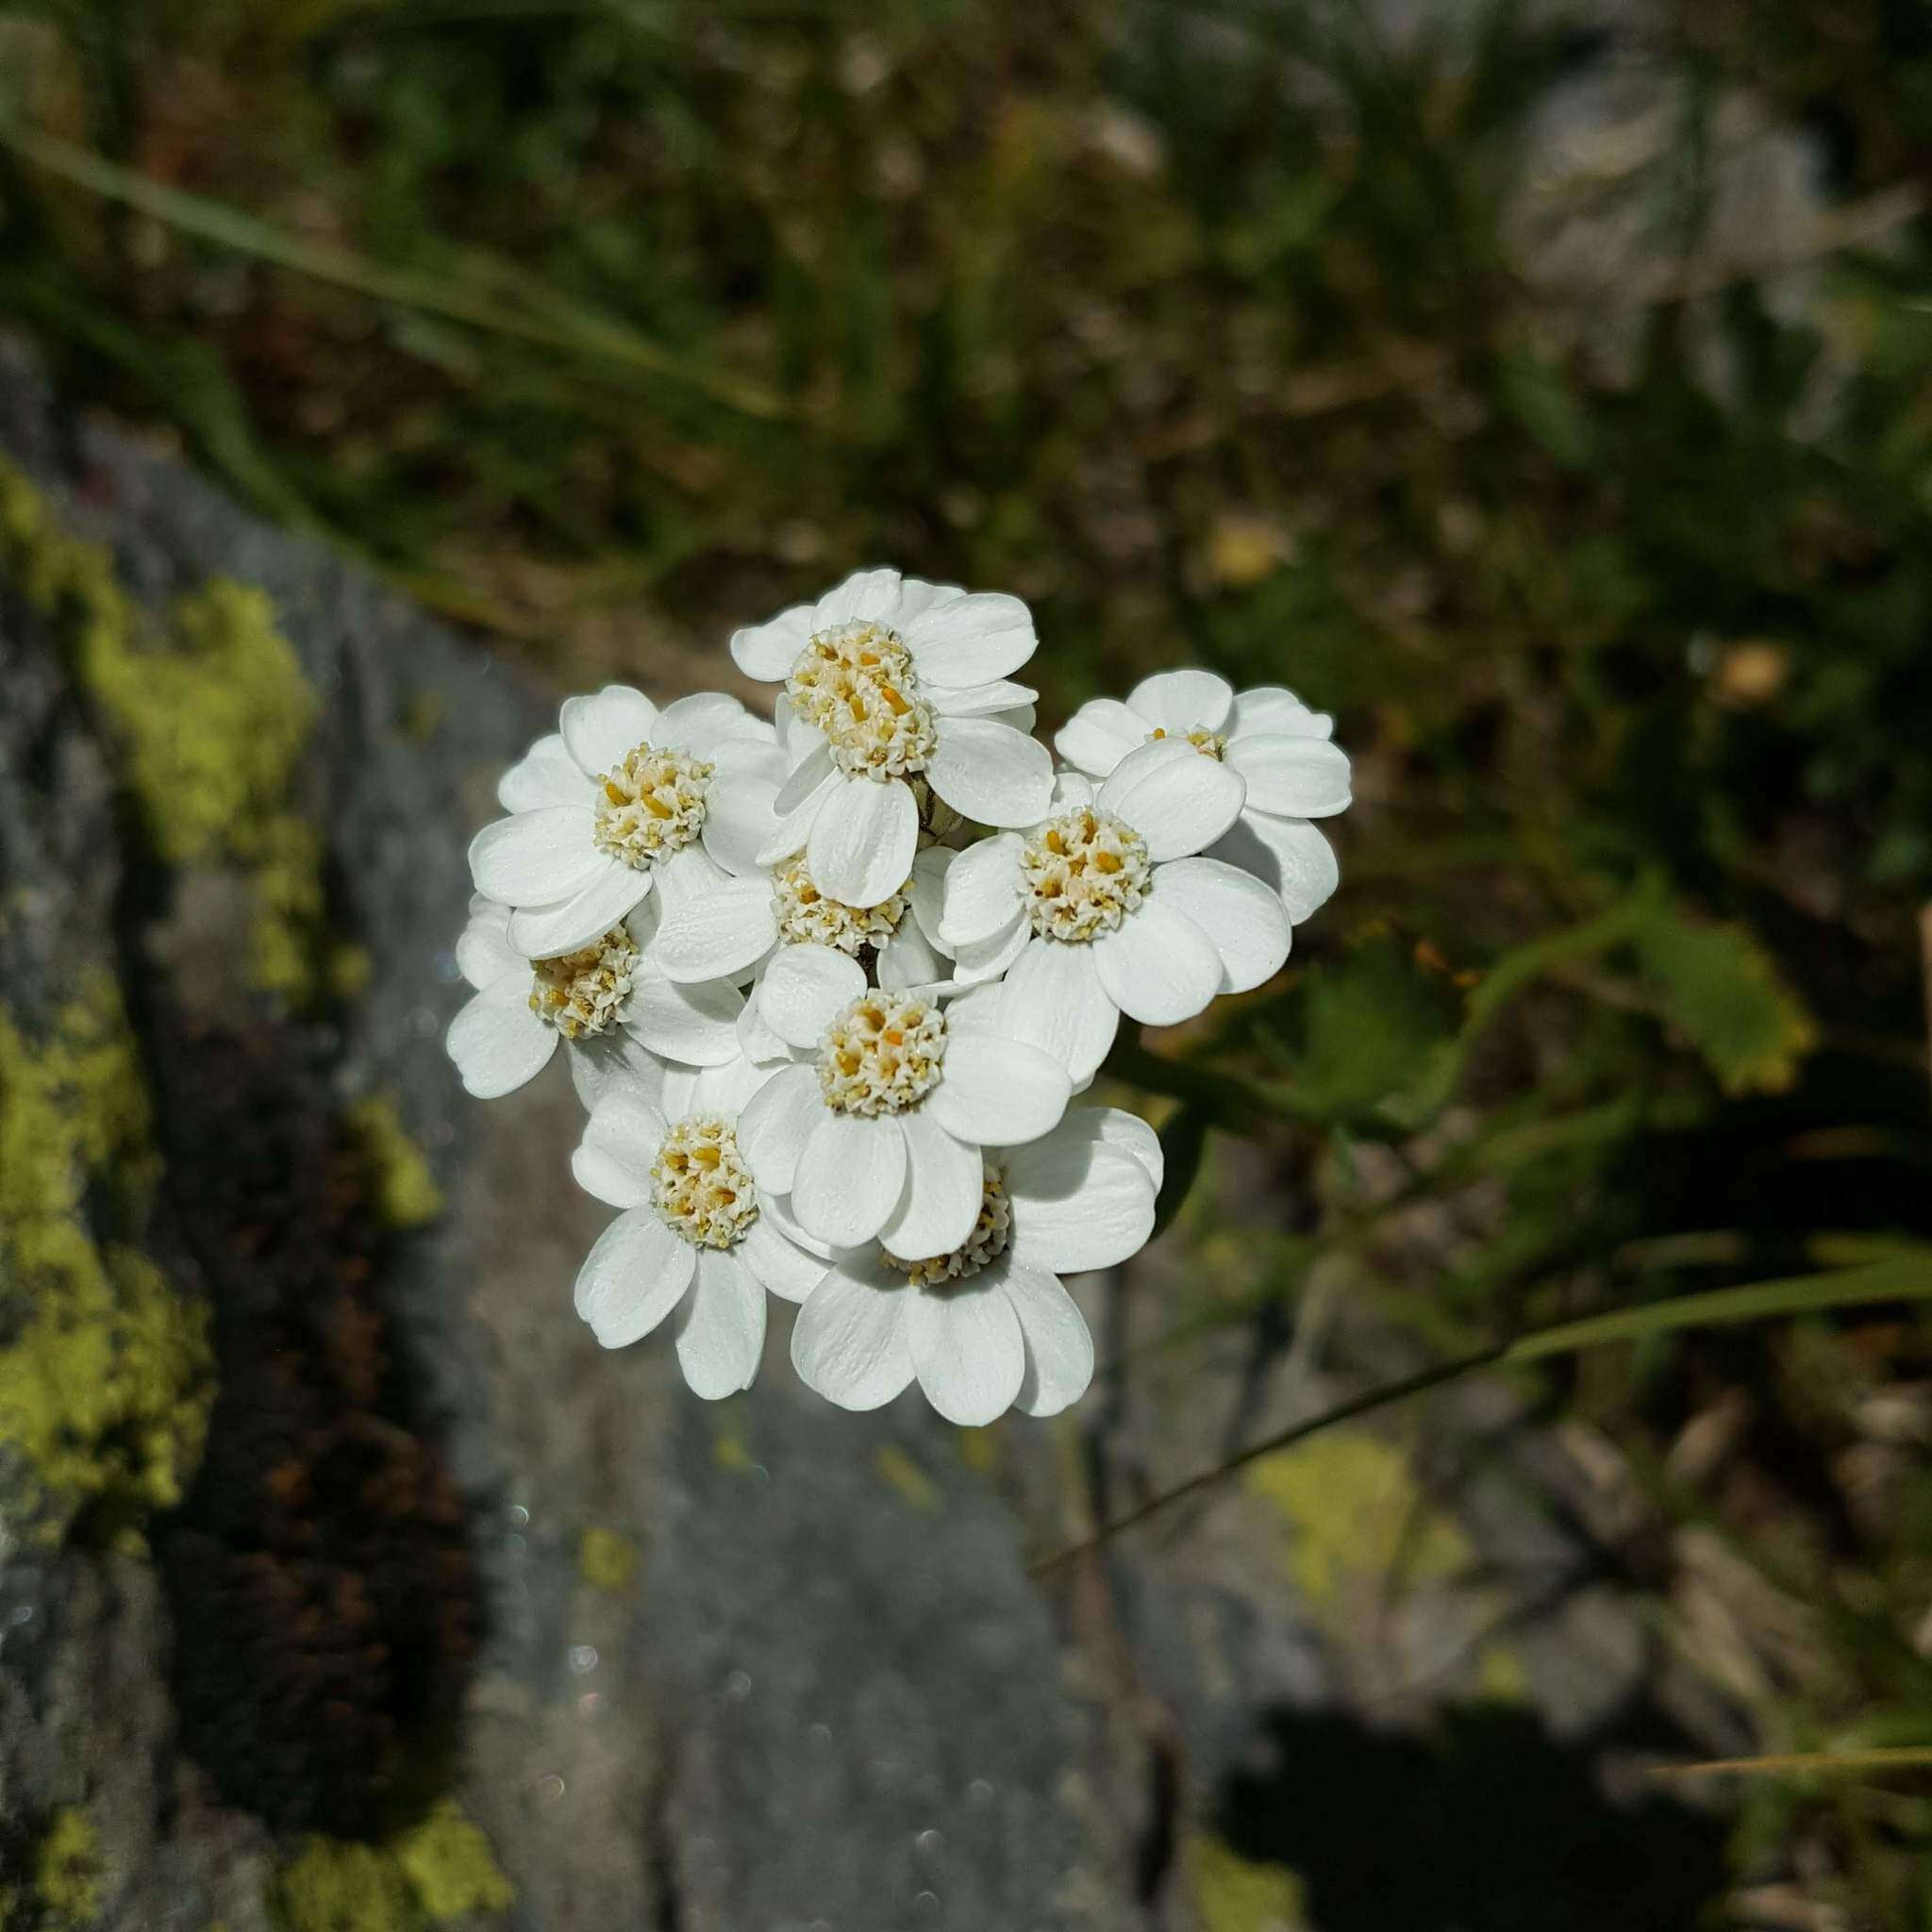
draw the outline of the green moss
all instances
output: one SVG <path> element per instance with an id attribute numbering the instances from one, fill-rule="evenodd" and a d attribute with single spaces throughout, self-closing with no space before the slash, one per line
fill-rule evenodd
<path id="1" fill-rule="evenodd" d="M 1349 1615 L 1356 1594 L 1352 1586 L 1397 1576 L 1409 1585 L 1444 1581 L 1468 1570 L 1473 1553 L 1458 1525 L 1428 1505 L 1400 1452 L 1368 1432 L 1335 1430 L 1256 1462 L 1247 1473 L 1247 1487 L 1280 1511 L 1291 1531 L 1287 1558 L 1292 1579 L 1311 1607 L 1324 1614 Z"/>
<path id="2" fill-rule="evenodd" d="M 420 1824 L 392 1840 L 394 1855 L 423 1913 L 434 1924 L 477 1912 L 503 1911 L 512 1904 L 515 1892 L 498 1866 L 486 1835 L 465 1817 L 455 1801 L 444 1800 Z"/>
<path id="3" fill-rule="evenodd" d="M 1307 1923 L 1305 1888 L 1294 1873 L 1280 1865 L 1247 1861 L 1218 1838 L 1204 1834 L 1193 1838 L 1189 1846 L 1188 1864 L 1203 1932 L 1300 1932 Z"/>
<path id="4" fill-rule="evenodd" d="M 32 1043 L 0 1012 L 0 1270 L 17 1298 L 22 1318 L 0 1343 L 0 1440 L 22 1455 L 54 1507 L 42 1517 L 42 1532 L 58 1536 L 83 1506 L 97 1509 L 108 1531 L 131 1541 L 147 1511 L 177 1503 L 202 1442 L 212 1385 L 204 1311 L 176 1294 L 158 1268 L 132 1243 L 143 1232 L 158 1166 L 150 1142 L 147 1101 L 115 986 L 102 974 L 58 1013 L 45 1038 Z M 127 1240 L 102 1239 L 102 1226 Z"/>
<path id="5" fill-rule="evenodd" d="M 420 1226 L 438 1218 L 445 1203 L 424 1154 L 405 1129 L 393 1101 L 386 1095 L 373 1095 L 352 1106 L 347 1112 L 347 1122 L 364 1152 L 380 1211 L 390 1225 L 402 1228 Z"/>
<path id="6" fill-rule="evenodd" d="M 282 1932 L 417 1932 L 474 1914 L 502 1912 L 513 1903 L 515 1891 L 498 1866 L 487 1839 L 452 1800 L 443 1800 L 425 1819 L 381 1844 L 356 1843 L 313 1835 L 272 1880 L 269 1892 L 270 1912 Z"/>
<path id="7" fill-rule="evenodd" d="M 122 774 L 158 857 L 170 864 L 233 862 L 247 870 L 257 890 L 249 983 L 294 1000 L 313 996 L 324 961 L 322 850 L 316 832 L 291 808 L 294 781 L 315 721 L 316 703 L 292 647 L 276 627 L 269 600 L 258 590 L 218 578 L 179 601 L 158 622 L 120 586 L 108 553 L 65 532 L 42 495 L 21 473 L 0 460 L 0 572 L 18 583 L 33 605 L 58 622 L 78 677 L 103 713 L 122 758 Z"/>
<path id="8" fill-rule="evenodd" d="M 583 1532 L 579 1552 L 579 1571 L 584 1580 L 594 1588 L 616 1593 L 629 1589 L 634 1581 L 641 1556 L 636 1544 L 608 1529 L 592 1526 Z"/>
<path id="9" fill-rule="evenodd" d="M 99 1909 L 102 1869 L 97 1832 L 84 1813 L 75 1807 L 55 1813 L 42 1840 L 36 1858 L 35 1887 L 45 1922 L 57 1926 L 82 1926 L 92 1922 Z"/>

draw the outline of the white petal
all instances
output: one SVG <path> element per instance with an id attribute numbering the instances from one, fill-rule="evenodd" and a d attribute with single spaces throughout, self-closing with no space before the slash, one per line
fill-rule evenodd
<path id="1" fill-rule="evenodd" d="M 958 944 L 955 949 L 954 978 L 958 985 L 971 986 L 993 980 L 1009 969 L 1031 939 L 1031 928 L 1024 915 L 1016 911 L 1005 926 L 987 939 Z"/>
<path id="2" fill-rule="evenodd" d="M 747 996 L 737 1027 L 741 1051 L 748 1060 L 760 1065 L 791 1058 L 791 1049 L 763 1021 L 758 1003 L 757 989 L 755 984 Z"/>
<path id="3" fill-rule="evenodd" d="M 473 989 L 481 990 L 510 973 L 528 974 L 529 960 L 509 945 L 508 939 L 509 908 L 479 894 L 473 896 L 468 923 L 456 945 L 456 958 L 459 972 Z"/>
<path id="4" fill-rule="evenodd" d="M 747 739 L 732 739 L 718 746 L 712 757 L 716 769 L 708 792 L 702 837 L 705 851 L 725 873 L 747 876 L 762 871 L 758 855 L 777 831 L 776 792 L 787 773 L 781 748 Z"/>
<path id="5" fill-rule="evenodd" d="M 622 1213 L 594 1243 L 578 1274 L 575 1289 L 575 1309 L 591 1327 L 599 1342 L 608 1349 L 624 1346 L 640 1339 L 659 1324 L 690 1286 L 695 1268 L 695 1248 L 674 1234 L 653 1208 L 640 1208 Z"/>
<path id="6" fill-rule="evenodd" d="M 913 863 L 919 831 L 917 806 L 910 787 L 901 779 L 875 780 L 867 776 L 846 775 L 836 785 L 812 822 L 807 844 L 807 867 L 818 891 L 853 908 L 869 908 L 890 897 L 905 884 Z"/>
<path id="7" fill-rule="evenodd" d="M 596 1198 L 621 1209 L 646 1205 L 653 1196 L 651 1171 L 669 1128 L 667 1118 L 639 1084 L 615 1081 L 600 1097 L 591 1112 L 580 1142 L 572 1157 L 572 1171 L 578 1184 Z"/>
<path id="8" fill-rule="evenodd" d="M 615 1086 L 632 1086 L 660 1100 L 666 1084 L 666 1065 L 621 1027 L 608 1034 L 566 1043 L 566 1060 L 576 1093 L 587 1110 L 592 1110 Z"/>
<path id="9" fill-rule="evenodd" d="M 1118 1028 L 1119 1008 L 1101 987 L 1091 945 L 1034 938 L 1018 956 L 1002 985 L 999 1013 L 1003 1032 L 1046 1051 L 1066 1068 L 1075 1087 L 1090 1081 L 1111 1047 Z"/>
<path id="10" fill-rule="evenodd" d="M 719 1065 L 738 1057 L 737 1022 L 744 1001 L 736 989 L 721 981 L 680 986 L 646 965 L 633 975 L 633 990 L 623 1012 L 623 1024 L 631 1037 L 655 1053 L 694 1066 Z"/>
<path id="11" fill-rule="evenodd" d="M 834 764 L 827 749 L 822 742 L 793 768 L 774 799 L 775 822 L 755 856 L 759 866 L 772 866 L 791 858 L 805 844 L 816 819 L 846 782 Z"/>
<path id="12" fill-rule="evenodd" d="M 1083 704 L 1055 736 L 1054 743 L 1061 758 L 1083 772 L 1103 778 L 1109 774 L 1122 758 L 1148 740 L 1149 724 L 1117 699 L 1095 699 Z"/>
<path id="13" fill-rule="evenodd" d="M 1078 1116 L 1091 1110 L 1081 1108 L 1060 1129 L 1006 1156 L 1005 1170 L 1012 1205 L 1014 1248 L 1031 1264 L 1063 1274 L 1113 1266 L 1139 1251 L 1153 1232 L 1157 1189 L 1149 1173 L 1133 1153 L 1086 1130 Z"/>
<path id="14" fill-rule="evenodd" d="M 789 1194 L 792 1190 L 799 1158 L 809 1137 L 825 1114 L 815 1067 L 803 1064 L 781 1068 L 743 1107 L 737 1124 L 737 1142 L 762 1194 Z"/>
<path id="15" fill-rule="evenodd" d="M 715 1115 L 733 1119 L 777 1070 L 769 1066 L 758 1066 L 740 1056 L 726 1062 L 692 1070 L 691 1099 L 685 1108 L 685 1114 Z"/>
<path id="16" fill-rule="evenodd" d="M 1022 1329 L 1027 1363 L 1016 1405 L 1024 1413 L 1037 1417 L 1055 1415 L 1077 1401 L 1091 1384 L 1094 1362 L 1093 1343 L 1083 1316 L 1061 1283 L 1050 1272 L 1012 1259 L 1005 1271 L 1004 1285 Z"/>
<path id="17" fill-rule="evenodd" d="M 759 1011 L 768 1025 L 791 1046 L 801 1049 L 817 1047 L 832 1020 L 866 991 L 866 975 L 856 960 L 838 949 L 816 943 L 796 943 L 780 948 L 765 970 L 758 986 Z"/>
<path id="18" fill-rule="evenodd" d="M 903 623 L 902 634 L 922 679 L 941 686 L 966 687 L 1006 678 L 1032 657 L 1038 643 L 1030 612 L 1021 600 L 1003 592 L 978 592 L 935 606 Z"/>
<path id="19" fill-rule="evenodd" d="M 594 695 L 568 698 L 561 708 L 561 734 L 573 758 L 588 776 L 596 777 L 609 771 L 631 751 L 650 741 L 658 713 L 655 705 L 641 692 L 627 686 L 609 685 Z"/>
<path id="20" fill-rule="evenodd" d="M 1306 820 L 1275 817 L 1246 808 L 1237 824 L 1204 855 L 1241 868 L 1278 894 L 1292 923 L 1306 922 L 1332 895 L 1339 882 L 1339 868 L 1332 846 L 1320 829 Z"/>
<path id="21" fill-rule="evenodd" d="M 1152 902 L 1178 908 L 1207 935 L 1223 966 L 1222 992 L 1242 992 L 1261 984 L 1279 971 L 1289 956 L 1291 934 L 1291 919 L 1279 897 L 1255 877 L 1234 866 L 1207 857 L 1177 860 L 1155 869 Z"/>
<path id="22" fill-rule="evenodd" d="M 1155 861 L 1191 856 L 1224 834 L 1238 817 L 1245 796 L 1244 780 L 1227 765 L 1203 754 L 1182 740 L 1164 740 L 1145 744 L 1124 758 L 1098 791 L 1099 808 L 1117 814 L 1141 834 Z"/>
<path id="23" fill-rule="evenodd" d="M 675 1329 L 676 1352 L 686 1381 L 694 1393 L 708 1400 L 717 1400 L 749 1387 L 756 1375 L 762 1351 L 766 1322 L 766 1302 L 762 1287 L 734 1254 L 708 1248 L 699 1251 L 693 1286 L 678 1308 Z"/>
<path id="24" fill-rule="evenodd" d="M 1204 1010 L 1220 988 L 1224 972 L 1220 957 L 1204 932 L 1177 908 L 1161 905 L 1157 897 L 1151 897 L 1116 930 L 1092 944 L 1100 984 L 1126 1014 L 1150 1025 L 1174 1024 Z"/>
<path id="25" fill-rule="evenodd" d="M 936 584 L 917 578 L 906 578 L 900 583 L 894 627 L 903 633 L 907 625 L 928 609 L 964 597 L 966 593 L 962 587 L 956 585 Z"/>
<path id="26" fill-rule="evenodd" d="M 874 1239 L 895 1209 L 906 1183 L 907 1145 L 896 1118 L 858 1116 L 822 1109 L 820 1121 L 813 1128 L 800 1156 L 791 1195 L 792 1208 L 807 1234 L 836 1248 L 852 1248 Z"/>
<path id="27" fill-rule="evenodd" d="M 651 951 L 651 959 L 672 980 L 682 982 L 732 977 L 756 962 L 776 942 L 777 933 L 770 879 L 761 873 L 747 877 L 720 880 L 703 893 L 688 897 L 668 911 L 659 925 Z"/>
<path id="28" fill-rule="evenodd" d="M 652 742 L 657 746 L 679 749 L 700 758 L 710 759 L 724 741 L 771 742 L 773 727 L 753 716 L 738 699 L 722 692 L 697 692 L 676 700 L 659 713 L 652 731 Z"/>
<path id="29" fill-rule="evenodd" d="M 964 1427 L 991 1423 L 1008 1408 L 1020 1391 L 1024 1376 L 1025 1350 L 1018 1318 L 1003 1286 L 981 1275 L 939 1293 L 908 1289 L 905 1336 L 922 1390 L 940 1415 Z"/>
<path id="30" fill-rule="evenodd" d="M 511 916 L 507 933 L 510 944 L 530 958 L 547 958 L 575 951 L 628 919 L 653 890 L 653 875 L 608 859 L 605 868 L 592 881 L 573 895 L 556 903 L 520 907 Z"/>
<path id="31" fill-rule="evenodd" d="M 1259 687 L 1240 693 L 1236 698 L 1226 735 L 1231 739 L 1265 733 L 1325 739 L 1333 735 L 1333 716 L 1312 710 L 1291 691 L 1280 687 Z"/>
<path id="32" fill-rule="evenodd" d="M 1083 772 L 1064 769 L 1057 774 L 1050 807 L 1053 815 L 1093 805 L 1097 794 L 1097 785 Z"/>
<path id="33" fill-rule="evenodd" d="M 551 806 L 496 821 L 479 830 L 469 849 L 469 859 L 476 890 L 491 898 L 511 906 L 544 904 L 566 898 L 582 889 L 617 862 L 592 843 L 594 822 L 589 804 Z"/>
<path id="34" fill-rule="evenodd" d="M 1016 833 L 1003 833 L 978 841 L 958 855 L 944 874 L 941 905 L 937 935 L 941 943 L 951 946 L 985 940 L 1004 930 L 1022 908 L 1020 862 L 1024 842 Z"/>
<path id="35" fill-rule="evenodd" d="M 950 982 L 953 963 L 932 944 L 914 919 L 903 919 L 896 932 L 878 949 L 876 971 L 878 985 L 890 991 L 904 991 Z"/>
<path id="36" fill-rule="evenodd" d="M 916 856 L 908 884 L 910 909 L 919 926 L 936 945 L 942 944 L 940 928 L 943 914 L 945 881 L 951 867 L 960 854 L 951 848 L 934 845 L 921 850 Z M 473 905 L 473 917 L 477 908 Z"/>
<path id="37" fill-rule="evenodd" d="M 812 630 L 817 631 L 850 623 L 871 621 L 891 626 L 901 607 L 901 577 L 897 570 L 879 568 L 855 573 L 819 599 L 812 620 Z"/>
<path id="38" fill-rule="evenodd" d="M 1139 1115 L 1118 1108 L 1086 1108 L 1070 1112 L 1067 1119 L 1071 1130 L 1095 1133 L 1112 1145 L 1131 1153 L 1147 1173 L 1158 1196 L 1164 1175 L 1164 1158 L 1158 1136 L 1151 1124 Z"/>
<path id="39" fill-rule="evenodd" d="M 807 603 L 791 607 L 764 625 L 740 628 L 733 633 L 728 644 L 733 660 L 747 676 L 765 682 L 785 679 L 811 633 L 814 606 Z"/>
<path id="40" fill-rule="evenodd" d="M 1320 818 L 1342 812 L 1351 801 L 1350 760 L 1341 749 L 1325 740 L 1270 733 L 1231 741 L 1226 751 L 1227 763 L 1246 778 L 1248 798 L 1257 809 L 1283 817 Z"/>
<path id="41" fill-rule="evenodd" d="M 1182 737 L 1196 729 L 1219 733 L 1230 716 L 1236 696 L 1232 686 L 1217 675 L 1195 667 L 1158 673 L 1141 681 L 1127 696 L 1128 708 L 1151 725 Z"/>
<path id="42" fill-rule="evenodd" d="M 948 1040 L 941 1081 L 923 1105 L 954 1138 L 975 1146 L 1020 1144 L 1049 1131 L 1061 1116 L 1071 1093 L 1071 1079 L 1063 1064 L 1041 1048 L 1003 1037 L 994 1032 L 975 1030 Z"/>
<path id="43" fill-rule="evenodd" d="M 497 796 L 506 810 L 516 814 L 556 805 L 585 805 L 588 778 L 571 757 L 560 734 L 554 733 L 537 741 L 526 756 L 505 774 L 497 788 Z"/>
<path id="44" fill-rule="evenodd" d="M 966 1146 L 947 1134 L 924 1108 L 918 1108 L 899 1117 L 908 1155 L 907 1184 L 894 1211 L 879 1233 L 882 1246 L 908 1261 L 947 1255 L 966 1241 L 978 1218 L 984 1197 L 984 1163 L 978 1148 Z"/>
<path id="45" fill-rule="evenodd" d="M 761 1204 L 760 1211 L 746 1231 L 736 1252 L 767 1291 L 791 1303 L 803 1303 L 826 1274 L 829 1262 L 789 1239 L 770 1207 Z"/>
<path id="46" fill-rule="evenodd" d="M 1046 814 L 1053 788 L 1052 757 L 1045 746 L 994 718 L 959 718 L 944 720 L 924 773 L 933 789 L 949 807 L 980 824 L 997 826 L 1034 825 Z"/>
<path id="47" fill-rule="evenodd" d="M 857 1259 L 852 1273 L 835 1269 L 809 1295 L 799 1313 L 792 1334 L 791 1359 L 801 1380 L 828 1401 L 853 1411 L 872 1410 L 895 1398 L 912 1379 L 913 1367 L 903 1331 L 903 1314 L 912 1296 L 901 1277 L 891 1277 Z"/>
<path id="48" fill-rule="evenodd" d="M 517 975 L 506 975 L 470 999 L 452 1020 L 446 1037 L 446 1049 L 466 1091 L 477 1098 L 498 1098 L 525 1085 L 550 1060 L 559 1036 L 529 1008 L 529 986 Z"/>
<path id="49" fill-rule="evenodd" d="M 924 693 L 934 711 L 942 717 L 1006 716 L 1032 706 L 1039 695 L 1032 688 L 1005 680 L 988 683 L 958 688 L 931 685 L 924 687 Z"/>

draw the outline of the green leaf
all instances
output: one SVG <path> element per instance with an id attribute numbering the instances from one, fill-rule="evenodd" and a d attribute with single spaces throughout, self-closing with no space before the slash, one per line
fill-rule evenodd
<path id="1" fill-rule="evenodd" d="M 1498 406 L 1533 438 L 1555 462 L 1567 469 L 1587 469 L 1596 464 L 1601 451 L 1594 425 L 1581 410 L 1560 369 L 1527 351 L 1518 351 L 1500 358 L 1494 371 Z"/>
<path id="2" fill-rule="evenodd" d="M 1642 967 L 1665 995 L 1667 1018 L 1693 1043 L 1727 1092 L 1777 1091 L 1790 1086 L 1801 1059 L 1815 1042 L 1815 1028 L 1801 1000 L 1747 928 L 1695 921 L 1669 905 L 1657 902 L 1641 921 L 1633 939 Z"/>

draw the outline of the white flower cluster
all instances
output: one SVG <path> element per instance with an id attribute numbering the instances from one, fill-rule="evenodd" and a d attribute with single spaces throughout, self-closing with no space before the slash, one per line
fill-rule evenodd
<path id="1" fill-rule="evenodd" d="M 1324 717 L 1280 688 L 1241 692 L 1200 670 L 1150 676 L 1126 700 L 1087 703 L 1056 736 L 1059 764 L 1032 734 L 1035 691 L 1012 680 L 1037 648 L 1024 604 L 871 570 L 730 640 L 741 672 L 781 688 L 772 723 L 719 692 L 658 706 L 623 685 L 565 702 L 558 724 L 500 782 L 504 811 L 471 845 L 475 897 L 457 958 L 475 993 L 451 1024 L 447 1044 L 468 1091 L 487 1099 L 519 1089 L 562 1046 L 590 1115 L 573 1169 L 581 1186 L 620 1211 L 581 1267 L 575 1307 L 606 1347 L 633 1342 L 670 1319 L 685 1378 L 707 1398 L 748 1387 L 763 1353 L 768 1293 L 799 1305 L 791 1357 L 807 1384 L 848 1409 L 877 1407 L 916 1380 L 937 1410 L 960 1424 L 1061 1410 L 1089 1386 L 1093 1345 L 1060 1276 L 1122 1262 L 1149 1238 L 1162 1173 L 1157 1137 L 1130 1112 L 1069 1103 L 1100 1070 L 1122 1017 L 1167 1025 L 1269 978 L 1338 877 L 1329 846 L 1313 823 L 1348 806 L 1349 766 Z"/>

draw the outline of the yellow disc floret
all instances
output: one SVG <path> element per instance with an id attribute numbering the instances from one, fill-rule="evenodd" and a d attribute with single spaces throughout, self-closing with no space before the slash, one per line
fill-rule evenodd
<path id="1" fill-rule="evenodd" d="M 814 634 L 799 655 L 786 683 L 792 708 L 824 733 L 834 762 L 843 771 L 881 780 L 922 771 L 939 741 L 933 712 L 921 696 L 910 653 L 894 631 L 868 621 L 838 625 Z"/>
<path id="2" fill-rule="evenodd" d="M 903 1258 L 881 1246 L 880 1256 L 887 1268 L 905 1274 L 908 1286 L 942 1290 L 946 1285 L 968 1280 L 1006 1250 L 1011 1233 L 1011 1203 L 1000 1174 L 991 1163 L 985 1165 L 982 1208 L 969 1239 L 950 1254 L 913 1260 Z"/>
<path id="3" fill-rule="evenodd" d="M 1032 927 L 1041 936 L 1072 942 L 1089 941 L 1117 928 L 1144 900 L 1153 870 L 1142 837 L 1115 815 L 1088 806 L 1061 814 L 1047 822 L 1022 848 L 1021 866 Z"/>
<path id="4" fill-rule="evenodd" d="M 1204 755 L 1219 761 L 1224 760 L 1227 740 L 1225 736 L 1203 729 L 1191 730 L 1183 734 L 1171 733 L 1164 727 L 1157 727 L 1148 734 L 1149 742 L 1172 740 L 1188 742 Z"/>
<path id="5" fill-rule="evenodd" d="M 818 942 L 855 956 L 865 946 L 880 946 L 892 937 L 909 906 L 909 882 L 880 904 L 859 909 L 819 892 L 809 877 L 803 854 L 773 871 L 774 908 L 781 940 L 788 943 Z"/>
<path id="6" fill-rule="evenodd" d="M 680 1120 L 664 1139 L 651 1170 L 655 1207 L 671 1230 L 693 1245 L 724 1249 L 738 1242 L 759 1212 L 756 1187 L 741 1157 L 732 1126 L 713 1115 Z"/>
<path id="7" fill-rule="evenodd" d="M 607 1033 L 616 1024 L 641 957 L 641 948 L 625 927 L 617 925 L 584 949 L 533 963 L 534 983 L 529 1001 L 530 1008 L 571 1041 Z"/>
<path id="8" fill-rule="evenodd" d="M 702 829 L 713 765 L 679 750 L 654 748 L 647 743 L 637 746 L 597 781 L 594 844 L 640 871 L 691 842 Z"/>
<path id="9" fill-rule="evenodd" d="M 901 1112 L 919 1104 L 939 1081 L 946 1040 L 946 1019 L 935 1002 L 882 991 L 867 991 L 829 1024 L 818 1055 L 818 1073 L 825 1104 L 834 1110 L 862 1115 Z"/>

